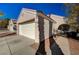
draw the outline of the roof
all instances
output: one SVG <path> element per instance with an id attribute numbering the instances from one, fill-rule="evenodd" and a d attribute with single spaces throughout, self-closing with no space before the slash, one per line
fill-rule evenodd
<path id="1" fill-rule="evenodd" d="M 56 21 L 52 19 L 48 16 L 43 13 L 42 12 L 31 9 L 23 8 L 19 16 L 17 24 L 18 23 L 22 23 L 32 20 L 37 16 L 40 16 L 47 20 L 52 21 L 50 22 L 55 22 L 56 24 Z M 22 16 L 26 17 L 23 19 Z M 26 15 L 23 15 L 24 14 Z M 29 18 L 29 16 L 30 16 L 30 17 Z M 25 18 L 26 18 L 26 19 L 25 20 Z"/>

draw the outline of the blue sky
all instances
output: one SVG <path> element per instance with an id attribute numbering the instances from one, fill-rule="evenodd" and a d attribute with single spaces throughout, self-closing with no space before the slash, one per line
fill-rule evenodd
<path id="1" fill-rule="evenodd" d="M 61 3 L 38 3 L 40 4 L 36 3 L 37 4 L 33 3 L 0 3 L 0 12 L 3 12 L 4 14 L 4 16 L 0 16 L 0 18 L 12 18 L 17 19 L 19 15 L 22 8 L 28 8 L 37 10 L 41 10 L 46 14 L 55 14 L 63 16 L 66 16 L 64 5 Z"/>

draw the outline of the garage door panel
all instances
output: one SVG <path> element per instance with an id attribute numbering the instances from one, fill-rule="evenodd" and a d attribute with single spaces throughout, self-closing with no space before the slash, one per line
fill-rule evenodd
<path id="1" fill-rule="evenodd" d="M 35 39 L 35 23 L 31 23 L 27 24 L 23 24 L 19 25 L 19 34 L 27 37 L 33 39 Z"/>

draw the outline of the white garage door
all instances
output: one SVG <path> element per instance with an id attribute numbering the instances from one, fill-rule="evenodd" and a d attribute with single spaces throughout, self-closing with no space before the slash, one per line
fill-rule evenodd
<path id="1" fill-rule="evenodd" d="M 20 24 L 19 27 L 19 34 L 27 37 L 33 39 L 35 39 L 35 23 L 27 23 L 29 24 L 26 23 L 24 24 Z"/>

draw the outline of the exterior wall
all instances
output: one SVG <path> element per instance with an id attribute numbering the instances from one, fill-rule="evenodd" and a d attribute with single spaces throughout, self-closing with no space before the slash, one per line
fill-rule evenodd
<path id="1" fill-rule="evenodd" d="M 24 36 L 35 40 L 35 23 L 28 23 L 20 24 L 18 23 L 26 22 L 32 19 L 35 19 L 36 15 L 36 10 L 29 9 L 25 8 L 23 8 L 20 14 L 18 20 L 17 25 L 18 29 L 17 27 L 18 31 L 17 29 L 17 34 L 22 35 Z"/>
<path id="2" fill-rule="evenodd" d="M 64 17 L 56 15 L 51 14 L 53 15 L 49 16 L 58 23 L 53 23 L 53 29 L 56 30 L 58 29 L 59 25 L 64 24 L 65 24 L 65 22 Z"/>
<path id="3" fill-rule="evenodd" d="M 49 37 L 49 21 L 45 19 L 44 20 L 44 33 L 45 39 L 48 39 Z M 35 20 L 35 42 L 39 43 L 39 35 L 38 22 L 38 16 Z M 53 23 L 53 22 L 52 21 L 52 23 Z M 40 23 L 40 25 L 41 25 L 41 24 Z M 52 24 L 52 26 L 53 26 L 53 25 Z M 53 30 L 53 27 L 52 28 Z M 53 32 L 53 31 L 52 30 L 52 32 Z M 52 35 L 51 34 L 51 36 L 52 36 Z"/>
<path id="4" fill-rule="evenodd" d="M 44 29 L 45 39 L 49 38 L 49 21 L 45 19 L 44 20 Z"/>
<path id="5" fill-rule="evenodd" d="M 19 34 L 32 39 L 35 40 L 35 23 L 28 23 L 30 24 L 24 23 L 26 24 L 19 24 Z"/>
<path id="6" fill-rule="evenodd" d="M 36 14 L 35 23 L 35 42 L 38 43 L 39 43 L 39 34 L 38 23 L 38 16 Z"/>
<path id="7" fill-rule="evenodd" d="M 36 14 L 36 11 L 34 10 L 27 9 L 23 8 L 19 16 L 18 21 L 19 23 L 22 22 L 28 21 L 34 18 L 35 18 Z"/>
<path id="8" fill-rule="evenodd" d="M 49 20 L 44 19 L 44 31 L 45 39 L 48 39 L 49 37 Z M 52 29 L 53 29 L 53 21 L 52 23 Z M 53 34 L 53 30 L 52 30 L 52 34 Z M 52 36 L 51 34 L 50 36 Z"/>

